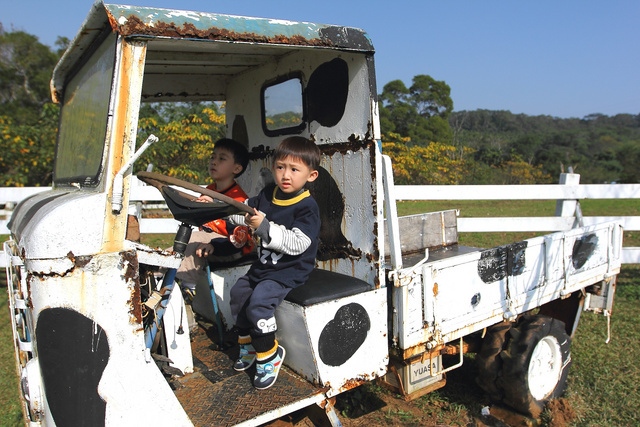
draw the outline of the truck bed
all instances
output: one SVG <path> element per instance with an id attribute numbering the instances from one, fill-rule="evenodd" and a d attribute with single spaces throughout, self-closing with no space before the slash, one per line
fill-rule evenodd
<path id="1" fill-rule="evenodd" d="M 196 331 L 192 333 L 192 346 L 194 365 L 194 372 L 172 382 L 175 394 L 195 426 L 231 426 L 259 417 L 265 417 L 264 422 L 274 419 L 293 411 L 313 404 L 323 399 L 322 394 L 323 390 L 314 386 L 294 373 L 285 366 L 280 372 L 276 383 L 270 389 L 257 391 L 251 383 L 255 372 L 255 366 L 244 372 L 237 372 L 231 367 L 238 353 L 238 347 L 231 336 L 225 337 L 226 348 L 218 350 L 216 327 L 201 323 Z"/>
<path id="2" fill-rule="evenodd" d="M 398 270 L 394 279 L 394 334 L 402 350 L 408 355 L 420 351 L 430 340 L 432 346 L 451 342 L 506 319 L 510 319 L 614 276 L 619 272 L 621 262 L 622 230 L 619 224 L 614 222 L 582 227 L 532 238 L 489 249 L 479 249 L 452 244 L 429 250 L 429 257 L 424 263 L 424 251 L 414 244 L 402 246 L 413 248 L 412 255 L 402 255 L 402 269 Z M 420 232 L 427 226 L 422 226 L 408 234 L 422 241 L 437 233 Z M 412 217 L 414 226 L 424 224 Z"/>

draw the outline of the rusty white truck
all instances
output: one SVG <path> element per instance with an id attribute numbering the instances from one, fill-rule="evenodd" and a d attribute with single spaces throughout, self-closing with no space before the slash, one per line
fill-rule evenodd
<path id="1" fill-rule="evenodd" d="M 464 353 L 476 353 L 480 385 L 493 398 L 529 415 L 538 415 L 546 401 L 563 393 L 571 361 L 570 342 L 583 309 L 611 314 L 616 277 L 621 265 L 622 227 L 616 222 L 577 228 L 489 249 L 458 245 L 455 210 L 397 218 L 391 162 L 381 149 L 373 43 L 363 30 L 338 26 L 108 4 L 97 1 L 58 64 L 51 79 L 52 98 L 62 106 L 52 189 L 22 200 L 10 221 L 11 238 L 4 246 L 7 259 L 8 287 L 16 358 L 25 420 L 28 425 L 157 425 L 186 426 L 260 425 L 305 408 L 323 410 L 334 425 L 341 423 L 333 407 L 335 396 L 375 379 L 411 398 L 444 386 L 447 372 L 462 365 Z M 247 269 L 254 254 L 226 265 L 211 265 L 209 280 L 198 283 L 193 301 L 186 304 L 172 277 L 182 258 L 180 251 L 153 248 L 137 242 L 128 226 L 134 223 L 132 166 L 139 152 L 154 141 L 152 136 L 137 151 L 139 110 L 144 102 L 225 101 L 226 135 L 248 146 L 251 162 L 239 184 L 255 196 L 272 166 L 271 151 L 284 136 L 299 135 L 315 140 L 323 154 L 319 177 L 310 189 L 320 208 L 322 223 L 316 268 L 307 284 L 292 291 L 277 311 L 278 339 L 287 350 L 286 365 L 272 389 L 255 391 L 248 374 L 233 371 L 232 362 L 236 356 L 228 290 Z M 154 173 L 138 173 L 139 178 L 158 185 L 178 222 L 176 250 L 206 215 L 185 194 L 203 188 Z M 242 209 L 224 199 L 205 206 L 229 214 Z M 272 119 L 287 112 L 287 122 Z"/>

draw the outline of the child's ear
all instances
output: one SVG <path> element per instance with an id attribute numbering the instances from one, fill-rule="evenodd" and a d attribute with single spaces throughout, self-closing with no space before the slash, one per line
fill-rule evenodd
<path id="1" fill-rule="evenodd" d="M 234 176 L 236 176 L 242 172 L 243 168 L 241 164 L 235 163 L 237 164 L 234 164 L 233 172 Z"/>
<path id="2" fill-rule="evenodd" d="M 313 170 L 310 174 L 307 180 L 307 182 L 311 182 L 315 181 L 318 176 L 318 172 L 317 170 Z"/>

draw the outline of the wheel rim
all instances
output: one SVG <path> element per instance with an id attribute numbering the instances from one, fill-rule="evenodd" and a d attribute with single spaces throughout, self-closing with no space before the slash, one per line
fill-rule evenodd
<path id="1" fill-rule="evenodd" d="M 559 381 L 562 368 L 562 354 L 560 345 L 557 339 L 552 336 L 546 336 L 538 342 L 532 354 L 528 372 L 528 383 L 531 394 L 536 400 L 542 400 L 549 396 L 555 389 Z"/>

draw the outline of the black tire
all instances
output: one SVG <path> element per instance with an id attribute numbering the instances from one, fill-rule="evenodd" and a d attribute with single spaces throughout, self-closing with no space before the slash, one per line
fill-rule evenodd
<path id="1" fill-rule="evenodd" d="M 501 322 L 488 328 L 482 343 L 481 349 L 476 358 L 476 363 L 478 370 L 478 374 L 476 378 L 477 383 L 489 397 L 492 401 L 501 401 L 504 396 L 503 392 L 497 382 L 502 369 L 502 360 L 499 354 L 506 348 L 507 339 L 507 335 L 513 324 L 509 322 Z"/>
<path id="2" fill-rule="evenodd" d="M 517 327 L 511 329 L 509 333 L 509 339 L 505 349 L 500 355 L 502 362 L 502 372 L 497 382 L 504 393 L 503 401 L 511 407 L 531 417 L 538 418 L 546 403 L 551 399 L 559 397 L 566 391 L 568 370 L 571 363 L 570 350 L 570 338 L 567 333 L 563 322 L 547 316 L 525 316 L 520 321 Z"/>

